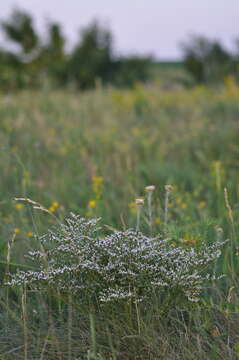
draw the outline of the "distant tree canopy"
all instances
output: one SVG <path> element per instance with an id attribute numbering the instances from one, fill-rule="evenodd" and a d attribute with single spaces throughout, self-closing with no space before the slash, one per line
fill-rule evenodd
<path id="1" fill-rule="evenodd" d="M 228 75 L 238 75 L 237 72 L 238 55 L 229 53 L 218 41 L 211 41 L 204 37 L 194 36 L 188 42 L 183 44 L 184 59 L 184 63 L 185 67 L 192 76 L 197 83 L 208 83 L 220 81 Z"/>
<path id="2" fill-rule="evenodd" d="M 70 80 L 76 83 L 78 87 L 83 89 L 95 86 L 95 80 L 98 78 L 105 82 L 110 81 L 114 67 L 114 60 L 112 50 L 112 37 L 110 31 L 100 26 L 101 25 L 96 22 L 82 30 L 80 39 L 73 51 L 68 65 Z"/>
<path id="3" fill-rule="evenodd" d="M 6 39 L 5 46 L 0 46 L 0 88 L 7 90 L 29 88 L 38 88 L 43 86 L 60 87 L 68 86 L 83 90 L 93 88 L 99 80 L 103 85 L 112 84 L 119 87 L 130 87 L 137 82 L 147 82 L 153 75 L 153 64 L 158 64 L 150 56 L 115 56 L 113 49 L 113 38 L 110 30 L 96 21 L 81 30 L 76 44 L 71 51 L 66 52 L 66 41 L 60 24 L 54 23 L 48 23 L 45 38 L 40 37 L 36 29 L 32 17 L 26 12 L 19 10 L 15 10 L 8 19 L 1 22 L 1 27 Z M 211 41 L 203 37 L 195 36 L 183 45 L 184 60 L 184 66 L 193 79 L 195 83 L 212 83 L 220 81 L 227 75 L 239 76 L 239 40 L 237 44 L 237 50 L 234 55 L 230 53 L 217 41 Z"/>
<path id="4" fill-rule="evenodd" d="M 28 54 L 38 46 L 39 40 L 38 35 L 37 35 L 33 25 L 32 18 L 26 13 L 18 11 L 14 11 L 9 20 L 2 22 L 2 29 L 4 30 L 5 34 L 8 38 L 10 40 L 14 42 L 19 45 L 22 55 Z"/>
<path id="5" fill-rule="evenodd" d="M 1 22 L 1 27 L 7 42 L 14 45 L 14 50 L 7 50 L 0 47 L 0 87 L 7 89 L 20 89 L 26 87 L 38 87 L 48 84 L 52 86 L 74 86 L 79 89 L 86 89 L 94 87 L 98 79 L 104 84 L 116 84 L 119 86 L 131 86 L 137 81 L 147 81 L 150 76 L 150 65 L 153 60 L 149 57 L 140 58 L 132 57 L 116 57 L 113 53 L 113 40 L 111 32 L 106 28 L 96 21 L 92 23 L 80 32 L 79 40 L 71 52 L 66 52 L 65 47 L 66 42 L 59 24 L 53 23 L 48 23 L 46 39 L 42 39 L 35 29 L 34 23 L 30 15 L 23 11 L 19 10 L 15 10 L 9 19 Z"/>

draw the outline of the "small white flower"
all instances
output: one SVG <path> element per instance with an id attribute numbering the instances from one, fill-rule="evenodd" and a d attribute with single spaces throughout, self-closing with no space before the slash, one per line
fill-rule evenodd
<path id="1" fill-rule="evenodd" d="M 146 186 L 145 189 L 146 192 L 153 192 L 155 190 L 155 186 L 153 185 L 148 185 L 150 186 Z"/>
<path id="2" fill-rule="evenodd" d="M 167 192 L 171 192 L 172 191 L 174 187 L 172 185 L 168 184 L 169 185 L 165 185 L 165 189 Z"/>
<path id="3" fill-rule="evenodd" d="M 144 203 L 144 199 L 140 198 L 136 198 L 135 200 L 135 204 L 138 206 L 142 206 Z"/>
<path id="4" fill-rule="evenodd" d="M 73 215 L 55 231 L 51 231 L 41 238 L 42 251 L 30 251 L 28 255 L 41 269 L 37 271 L 20 271 L 13 275 L 6 285 L 13 286 L 30 285 L 31 288 L 40 289 L 54 288 L 58 291 L 67 292 L 71 291 L 81 301 L 86 296 L 98 297 L 99 301 L 105 302 L 112 301 L 127 301 L 130 297 L 135 301 L 141 301 L 150 296 L 154 290 L 158 289 L 169 293 L 176 288 L 190 301 L 198 301 L 201 290 L 205 286 L 205 282 L 216 278 L 204 272 L 205 266 L 214 261 L 220 256 L 222 247 L 225 242 L 217 242 L 210 246 L 206 246 L 200 251 L 171 246 L 170 239 L 162 239 L 159 235 L 155 237 L 148 237 L 139 232 L 130 230 L 113 232 L 110 236 L 102 236 L 99 232 L 100 228 L 98 227 L 99 219 L 86 219 Z M 137 199 L 139 207 L 143 205 L 143 199 Z M 48 265 L 46 268 L 46 259 L 48 259 Z M 135 284 L 132 290 L 131 284 Z"/>

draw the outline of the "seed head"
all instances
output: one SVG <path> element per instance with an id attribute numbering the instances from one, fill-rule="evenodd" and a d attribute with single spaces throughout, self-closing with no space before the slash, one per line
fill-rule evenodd
<path id="1" fill-rule="evenodd" d="M 168 184 L 169 185 L 165 185 L 165 189 L 167 192 L 171 192 L 174 188 L 173 186 Z"/>
<path id="2" fill-rule="evenodd" d="M 155 190 L 155 186 L 153 185 L 148 185 L 150 186 L 146 186 L 145 189 L 146 192 L 153 192 Z"/>
<path id="3" fill-rule="evenodd" d="M 144 199 L 140 198 L 136 198 L 138 199 L 135 199 L 135 202 L 136 206 L 143 206 L 144 202 Z"/>

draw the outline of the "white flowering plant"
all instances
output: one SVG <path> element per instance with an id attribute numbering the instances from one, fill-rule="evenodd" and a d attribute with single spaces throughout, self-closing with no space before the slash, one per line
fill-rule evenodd
<path id="1" fill-rule="evenodd" d="M 56 291 L 76 295 L 79 302 L 91 298 L 101 302 L 125 300 L 141 301 L 152 296 L 160 289 L 160 293 L 174 293 L 190 301 L 198 301 L 201 291 L 207 282 L 213 278 L 206 272 L 206 268 L 220 256 L 222 247 L 226 241 L 217 242 L 209 246 L 205 246 L 199 250 L 177 247 L 172 245 L 170 239 L 165 239 L 160 236 L 148 237 L 140 232 L 131 230 L 123 231 L 115 231 L 108 235 L 103 235 L 99 223 L 100 219 L 86 219 L 73 214 L 64 223 L 50 231 L 40 239 L 40 250 L 30 251 L 27 255 L 39 266 L 37 271 L 19 271 L 11 276 L 8 286 L 23 285 L 29 288 L 38 290 L 51 288 Z"/>

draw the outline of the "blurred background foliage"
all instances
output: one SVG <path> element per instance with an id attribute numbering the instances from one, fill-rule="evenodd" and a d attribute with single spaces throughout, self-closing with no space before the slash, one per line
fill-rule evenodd
<path id="1" fill-rule="evenodd" d="M 4 32 L 6 45 L 10 45 L 11 50 L 7 50 L 3 46 L 0 50 L 0 79 L 1 87 L 5 89 L 20 89 L 28 87 L 38 88 L 43 86 L 60 87 L 64 86 L 73 87 L 76 89 L 86 89 L 95 87 L 96 83 L 109 84 L 116 84 L 119 86 L 131 86 L 135 81 L 142 80 L 147 80 L 149 76 L 150 64 L 154 61 L 149 57 L 116 57 L 113 53 L 113 39 L 111 31 L 95 20 L 85 28 L 80 31 L 79 38 L 77 42 L 71 51 L 66 52 L 66 42 L 60 25 L 56 23 L 49 23 L 47 27 L 47 35 L 45 39 L 41 38 L 37 32 L 31 16 L 25 12 L 16 9 L 8 20 L 2 21 L 0 29 Z"/>
<path id="2" fill-rule="evenodd" d="M 239 68 L 238 64 L 239 54 L 238 45 L 234 53 L 230 52 L 218 41 L 209 39 L 199 36 L 194 36 L 188 39 L 182 46 L 183 60 L 179 62 L 162 62 L 155 59 L 151 56 L 117 56 L 114 51 L 114 43 L 111 31 L 99 22 L 95 21 L 80 31 L 77 43 L 71 50 L 66 50 L 67 46 L 61 25 L 56 23 L 48 23 L 45 37 L 40 36 L 37 31 L 31 15 L 21 10 L 14 10 L 9 18 L 1 22 L 1 30 L 4 34 L 5 39 L 4 43 L 0 48 L 0 88 L 8 90 L 49 87 L 53 88 L 66 87 L 83 90 L 93 88 L 98 84 L 109 85 L 126 88 L 131 87 L 137 82 L 146 82 L 158 79 L 167 84 L 176 84 L 191 86 L 200 83 L 214 84 L 219 82 L 227 76 L 232 74 L 236 79 L 239 74 Z"/>

